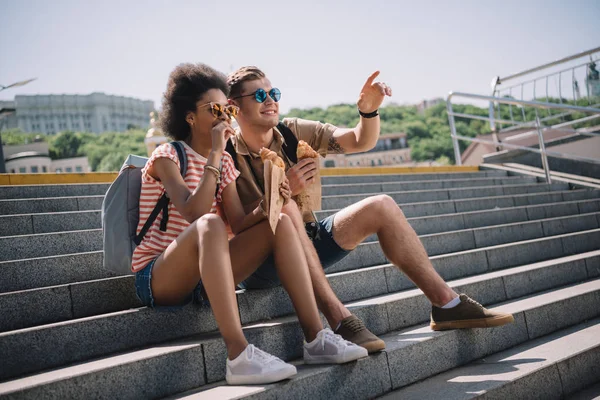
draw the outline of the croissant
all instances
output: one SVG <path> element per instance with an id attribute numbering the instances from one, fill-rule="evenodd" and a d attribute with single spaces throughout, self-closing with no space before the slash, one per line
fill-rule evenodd
<path id="1" fill-rule="evenodd" d="M 307 158 L 317 158 L 319 155 L 309 144 L 302 140 L 301 139 L 298 143 L 297 152 L 297 157 L 299 160 Z"/>
<path id="2" fill-rule="evenodd" d="M 279 167 L 285 170 L 285 164 L 283 160 L 273 151 L 270 150 L 266 148 L 261 148 L 260 153 L 261 158 L 263 162 L 263 164 L 266 160 L 270 160 L 273 164 L 274 165 Z"/>

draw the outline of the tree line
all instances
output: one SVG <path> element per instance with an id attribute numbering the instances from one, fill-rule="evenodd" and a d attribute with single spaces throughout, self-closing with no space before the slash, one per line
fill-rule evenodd
<path id="1" fill-rule="evenodd" d="M 125 132 L 114 132 L 98 134 L 79 132 L 63 132 L 50 136 L 11 130 L 2 132 L 2 142 L 7 145 L 28 143 L 38 140 L 48 141 L 51 159 L 57 159 L 81 156 L 87 156 L 93 171 L 118 171 L 128 154 L 147 155 L 144 142 L 145 130 L 133 129 Z M 382 135 L 403 132 L 407 134 L 408 145 L 411 149 L 411 156 L 414 161 L 436 161 L 445 164 L 454 162 L 453 150 L 445 102 L 418 113 L 416 106 L 390 104 L 379 109 Z M 285 117 L 294 117 L 327 122 L 339 127 L 353 127 L 358 123 L 359 119 L 355 104 L 337 104 L 326 108 L 292 109 Z M 489 125 L 486 121 L 456 117 L 456 132 L 464 136 L 472 137 L 489 133 Z M 535 119 L 535 109 L 500 106 L 500 115 L 502 119 L 513 119 L 517 121 L 530 121 Z M 455 104 L 453 108 L 454 112 L 488 117 L 488 109 L 470 105 Z M 582 113 L 575 113 L 566 116 L 558 117 L 546 122 L 547 125 L 573 120 L 586 116 Z M 561 112 L 540 110 L 540 117 L 553 116 Z M 576 127 L 597 125 L 597 121 L 590 121 Z M 576 101 L 576 104 L 584 106 L 589 104 L 587 99 Z M 461 150 L 465 149 L 469 143 L 460 141 Z M 538 99 L 544 101 L 559 102 L 559 99 Z M 563 103 L 574 103 L 563 99 Z"/>

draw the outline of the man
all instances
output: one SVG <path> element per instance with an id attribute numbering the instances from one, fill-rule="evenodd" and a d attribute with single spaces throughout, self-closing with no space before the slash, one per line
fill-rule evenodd
<path id="1" fill-rule="evenodd" d="M 333 292 L 323 271 L 343 258 L 373 233 L 377 235 L 385 256 L 418 286 L 432 303 L 431 326 L 433 330 L 498 326 L 514 321 L 513 316 L 489 311 L 467 296 L 455 293 L 435 271 L 420 240 L 393 199 L 386 195 L 377 195 L 358 202 L 321 221 L 306 221 L 295 207 L 289 213 L 300 236 L 308 263 L 317 303 L 334 331 L 346 339 L 364 347 L 371 353 L 385 348 L 384 342 L 370 332 L 358 318 L 350 313 Z M 271 83 L 262 71 L 255 67 L 243 67 L 228 76 L 230 89 L 229 102 L 241 108 L 237 120 L 240 128 L 228 147 L 241 174 L 237 181 L 238 192 L 247 210 L 253 209 L 263 197 L 263 165 L 258 153 L 262 147 L 272 149 L 284 160 L 292 194 L 296 196 L 311 185 L 320 185 L 315 176 L 319 167 L 315 159 L 295 160 L 293 142 L 304 140 L 324 157 L 328 153 L 357 153 L 373 149 L 379 137 L 380 125 L 378 109 L 386 96 L 392 96 L 391 88 L 375 79 L 380 72 L 373 73 L 367 80 L 360 93 L 357 104 L 360 121 L 354 129 L 341 129 L 329 124 L 292 118 L 283 120 L 280 125 L 278 104 L 281 94 Z M 269 287 L 279 284 L 272 259 L 268 259 L 242 286 L 248 289 Z"/>

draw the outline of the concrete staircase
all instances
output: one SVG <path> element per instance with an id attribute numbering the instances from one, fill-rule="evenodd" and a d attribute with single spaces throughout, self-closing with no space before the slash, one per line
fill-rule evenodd
<path id="1" fill-rule="evenodd" d="M 377 396 L 463 398 L 484 395 L 509 398 L 568 397 L 600 380 L 600 190 L 572 187 L 568 183 L 546 184 L 534 177 L 509 175 L 505 171 L 485 170 L 479 172 L 323 177 L 323 217 L 370 195 L 386 193 L 397 201 L 423 242 L 435 267 L 455 290 L 469 294 L 486 306 L 514 313 L 516 323 L 493 329 L 434 332 L 428 328 L 430 305 L 420 290 L 386 260 L 374 236 L 327 272 L 329 279 L 340 299 L 388 344 L 385 351 L 343 366 L 303 366 L 301 360 L 302 334 L 286 293 L 280 288 L 258 291 L 238 292 L 240 314 L 248 341 L 299 366 L 299 374 L 290 381 L 258 387 L 227 387 L 224 382 L 225 348 L 209 308 L 191 305 L 178 312 L 160 312 L 141 307 L 134 293 L 132 276 L 115 276 L 102 269 L 100 206 L 108 184 L 80 184 L 0 187 L 0 398 L 253 398 L 372 398 Z"/>

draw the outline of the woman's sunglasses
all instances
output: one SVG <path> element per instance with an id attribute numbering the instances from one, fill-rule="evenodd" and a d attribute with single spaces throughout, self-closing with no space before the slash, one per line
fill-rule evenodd
<path id="1" fill-rule="evenodd" d="M 236 98 L 232 98 L 235 99 L 243 97 L 254 96 L 255 100 L 259 103 L 263 103 L 267 98 L 267 93 L 273 100 L 273 101 L 277 102 L 280 100 L 281 96 L 281 91 L 277 88 L 273 88 L 267 92 L 263 89 L 259 89 L 254 92 L 250 94 L 234 97 Z"/>
<path id="2" fill-rule="evenodd" d="M 228 116 L 233 118 L 237 117 L 239 111 L 239 107 L 232 105 L 224 105 L 213 102 L 203 104 L 197 107 L 204 107 L 209 106 L 212 113 L 215 118 L 221 118 L 224 113 Z"/>

